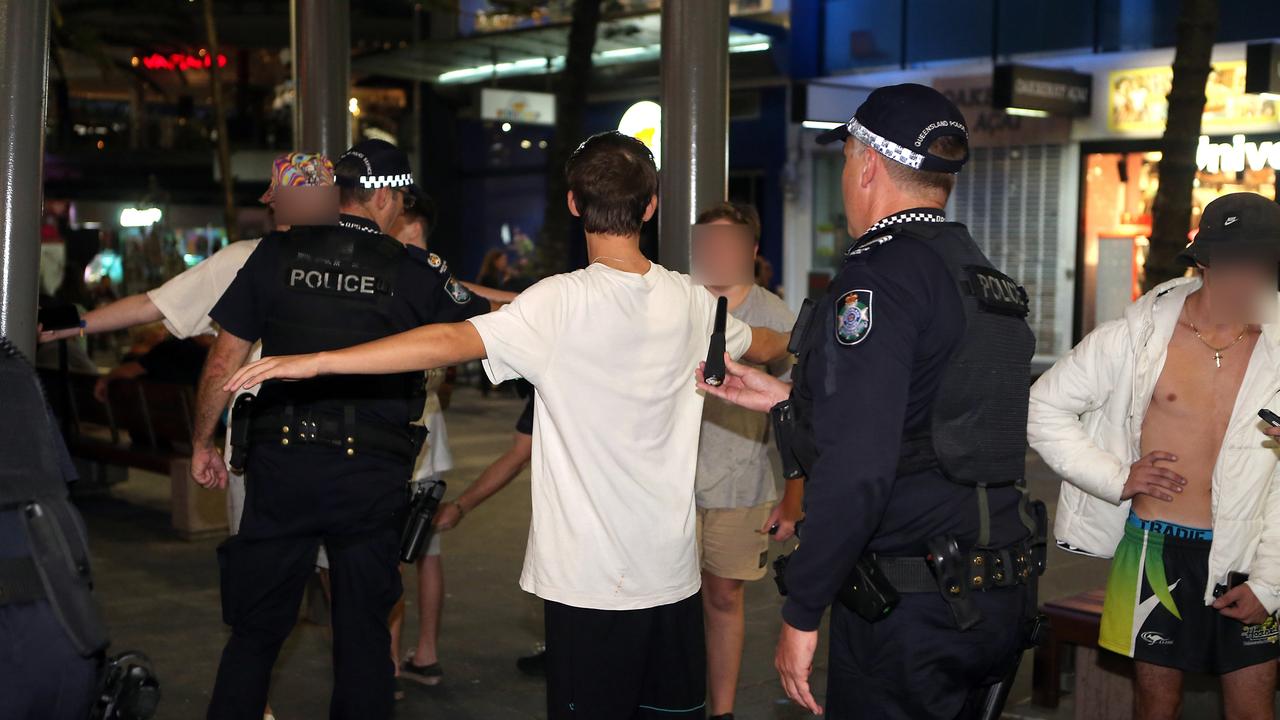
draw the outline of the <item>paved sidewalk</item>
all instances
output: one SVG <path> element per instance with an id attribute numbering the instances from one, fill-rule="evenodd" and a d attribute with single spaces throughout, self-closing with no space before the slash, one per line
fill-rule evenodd
<path id="1" fill-rule="evenodd" d="M 226 633 L 220 617 L 215 549 L 219 538 L 186 543 L 168 531 L 168 478 L 136 471 L 107 495 L 80 500 L 89 525 L 98 587 L 111 628 L 115 650 L 140 649 L 153 659 L 162 682 L 161 718 L 202 718 Z M 542 683 L 519 674 L 513 662 L 541 640 L 541 604 L 517 587 L 529 519 L 529 482 L 527 472 L 443 538 L 447 594 L 441 652 L 444 684 L 432 689 L 409 684 L 407 698 L 398 705 L 398 717 L 502 720 L 545 717 Z M 783 720 L 808 716 L 785 699 L 772 668 L 773 643 L 777 632 L 779 598 L 770 580 L 749 585 L 746 645 L 737 717 L 746 720 Z M 507 447 L 522 403 L 509 397 L 489 396 L 460 389 L 447 416 L 452 452 L 458 467 L 446 475 L 454 495 Z M 304 622 L 297 627 L 278 663 L 270 701 L 278 719 L 325 718 L 331 684 L 328 629 Z M 1066 555 L 1054 550 L 1041 597 L 1047 599 L 1102 585 L 1105 563 Z M 1009 709 L 1012 717 L 1070 717 L 1070 698 L 1054 715 L 1028 709 L 1030 660 L 1028 655 Z M 1030 468 L 1032 491 L 1050 501 L 1056 497 L 1056 479 L 1036 460 Z M 406 639 L 417 629 L 413 593 L 406 616 Z M 816 674 L 817 690 L 823 691 L 825 642 Z"/>

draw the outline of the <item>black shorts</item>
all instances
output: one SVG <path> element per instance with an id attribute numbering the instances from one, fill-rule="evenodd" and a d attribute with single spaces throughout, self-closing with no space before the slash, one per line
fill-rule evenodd
<path id="1" fill-rule="evenodd" d="M 1099 639 L 1099 646 L 1139 661 L 1196 673 L 1222 674 L 1265 662 L 1274 662 L 1280 655 L 1280 630 L 1273 616 L 1261 625 L 1246 626 L 1204 604 L 1212 531 L 1185 527 L 1169 523 L 1141 520 L 1132 514 L 1110 568 Z"/>
<path id="2" fill-rule="evenodd" d="M 682 601 L 649 609 L 613 611 L 577 608 L 550 601 L 545 602 L 548 719 L 600 720 L 681 719 L 705 717 L 706 669 L 703 612 L 700 592 Z"/>
<path id="3" fill-rule="evenodd" d="M 532 436 L 533 432 L 534 410 L 534 395 L 530 394 L 521 415 L 518 420 L 515 426 L 516 433 Z"/>

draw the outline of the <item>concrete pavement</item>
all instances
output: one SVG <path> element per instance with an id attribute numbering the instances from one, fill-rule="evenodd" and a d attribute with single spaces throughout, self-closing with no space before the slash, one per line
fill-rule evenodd
<path id="1" fill-rule="evenodd" d="M 127 482 L 79 500 L 89 525 L 97 585 L 112 632 L 113 650 L 140 649 L 154 660 L 162 685 L 161 719 L 203 717 L 227 630 L 220 619 L 215 548 L 220 538 L 187 542 L 168 531 L 168 479 L 135 470 Z M 445 681 L 435 689 L 409 684 L 406 699 L 398 704 L 397 717 L 504 720 L 545 717 L 542 682 L 523 676 L 515 668 L 514 659 L 530 652 L 541 639 L 541 603 L 517 588 L 529 519 L 529 477 L 525 472 L 512 486 L 469 514 L 459 527 L 443 537 L 447 595 L 440 651 Z M 766 580 L 748 586 L 747 635 L 737 715 L 742 720 L 787 720 L 809 716 L 785 699 L 771 665 L 780 601 L 772 581 Z M 457 392 L 447 416 L 455 469 L 446 475 L 453 496 L 507 447 L 521 402 L 495 394 L 485 398 L 467 388 Z M 330 641 L 327 628 L 305 622 L 299 624 L 278 662 L 270 701 L 278 719 L 325 718 L 331 682 Z M 1106 564 L 1053 551 L 1042 594 L 1044 600 L 1102 585 Z M 1010 716 L 1044 718 L 1070 716 L 1070 695 L 1055 715 L 1026 707 L 1031 661 L 1028 655 L 1012 697 Z M 1033 493 L 1051 502 L 1056 496 L 1056 478 L 1035 458 L 1028 470 Z M 415 596 L 410 592 L 406 621 L 407 644 L 416 632 Z M 818 692 L 824 688 L 825 642 L 814 678 Z M 414 587 L 411 569 L 406 571 L 406 586 Z"/>

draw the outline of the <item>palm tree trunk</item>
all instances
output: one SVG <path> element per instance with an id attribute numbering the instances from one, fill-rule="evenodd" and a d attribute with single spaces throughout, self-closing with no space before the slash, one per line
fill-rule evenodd
<path id="1" fill-rule="evenodd" d="M 576 146 L 582 139 L 587 94 L 589 86 L 595 42 L 602 11 L 602 0 L 575 0 L 573 8 L 565 65 L 557 91 L 556 124 L 548 152 L 548 165 L 544 221 L 538 246 L 536 269 L 542 275 L 566 270 L 569 256 L 568 247 L 571 220 L 566 201 L 568 188 L 563 169 Z"/>
<path id="2" fill-rule="evenodd" d="M 213 109 L 214 110 L 218 160 L 224 195 L 224 216 L 228 243 L 238 240 L 238 233 L 231 167 L 229 140 L 227 129 L 225 108 L 220 81 L 218 64 L 219 50 L 214 13 L 214 0 L 204 0 L 204 17 L 208 43 L 210 84 Z"/>
<path id="3" fill-rule="evenodd" d="M 1153 230 L 1144 270 L 1144 285 L 1147 290 L 1164 281 L 1182 274 L 1184 269 L 1175 256 L 1186 246 L 1191 217 L 1191 195 L 1197 170 L 1195 156 L 1206 98 L 1205 89 L 1210 67 L 1211 54 L 1218 27 L 1219 0 L 1183 0 L 1177 27 L 1177 37 L 1171 89 L 1169 94 L 1166 127 L 1162 141 L 1162 158 L 1159 165 L 1159 184 L 1152 210 Z"/>

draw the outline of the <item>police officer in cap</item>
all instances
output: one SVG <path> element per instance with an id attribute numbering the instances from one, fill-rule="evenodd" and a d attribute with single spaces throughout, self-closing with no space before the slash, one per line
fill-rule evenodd
<path id="1" fill-rule="evenodd" d="M 826 711 L 831 718 L 972 718 L 995 714 L 1035 625 L 1033 586 L 1043 566 L 1043 505 L 1028 502 L 1024 490 L 1025 432 L 1034 337 L 1026 322 L 1027 298 L 1017 284 L 994 268 L 962 225 L 947 221 L 943 209 L 968 154 L 966 125 L 960 111 L 936 90 L 907 83 L 876 89 L 846 124 L 821 135 L 819 143 L 844 142 L 843 200 L 853 243 L 823 300 L 802 310 L 791 348 L 800 355 L 793 387 L 735 363 L 721 387 L 700 386 L 715 395 L 772 414 L 789 475 L 806 475 L 806 511 L 799 548 L 785 568 L 786 601 L 775 662 L 788 695 L 813 712 L 822 712 L 808 684 L 820 621 L 828 605 L 832 608 Z"/>
<path id="2" fill-rule="evenodd" d="M 271 668 L 295 621 L 305 585 L 322 542 L 331 565 L 334 678 L 331 718 L 386 718 L 392 714 L 394 682 L 387 617 L 402 590 L 398 566 L 399 533 L 407 503 L 406 487 L 425 432 L 410 423 L 422 416 L 424 375 L 420 372 L 388 376 L 337 376 L 304 382 L 266 384 L 248 412 L 236 405 L 232 464 L 243 450 L 247 493 L 240 532 L 219 547 L 224 621 L 231 626 L 208 713 L 209 718 L 259 718 L 266 704 Z M 208 357 L 199 390 L 192 475 L 204 487 L 223 487 L 227 472 L 211 441 L 216 420 L 229 400 L 221 386 L 244 362 L 254 341 L 261 339 L 263 356 L 332 349 L 386 336 L 429 323 L 460 321 L 491 309 L 456 281 L 438 256 L 407 248 L 385 232 L 402 212 L 414 182 L 406 154 L 383 140 L 366 140 L 349 149 L 334 167 L 340 205 L 339 226 L 300 226 L 265 236 L 210 315 L 223 328 Z"/>

